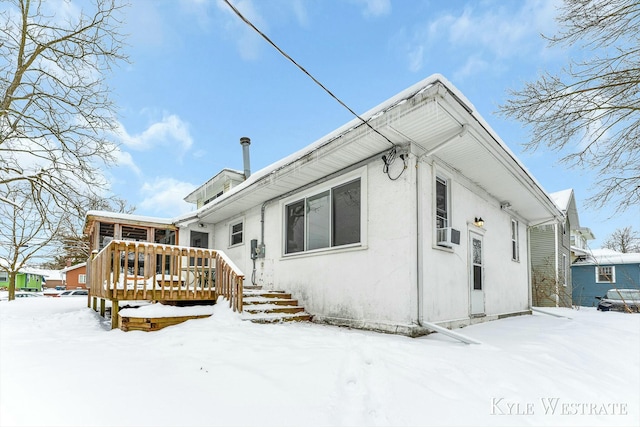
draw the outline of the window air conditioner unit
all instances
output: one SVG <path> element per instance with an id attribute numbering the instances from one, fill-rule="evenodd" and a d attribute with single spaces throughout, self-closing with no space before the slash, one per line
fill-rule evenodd
<path id="1" fill-rule="evenodd" d="M 452 228 L 448 227 L 444 228 L 437 229 L 437 245 L 442 246 L 448 247 L 452 248 L 454 244 L 459 245 L 460 243 L 460 231 Z"/>

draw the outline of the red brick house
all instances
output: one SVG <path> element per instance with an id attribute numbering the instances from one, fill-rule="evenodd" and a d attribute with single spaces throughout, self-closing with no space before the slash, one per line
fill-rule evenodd
<path id="1" fill-rule="evenodd" d="M 67 267 L 61 270 L 62 276 L 62 280 L 63 286 L 65 286 L 67 290 L 83 289 L 87 289 L 86 270 L 86 263 L 82 263 Z"/>

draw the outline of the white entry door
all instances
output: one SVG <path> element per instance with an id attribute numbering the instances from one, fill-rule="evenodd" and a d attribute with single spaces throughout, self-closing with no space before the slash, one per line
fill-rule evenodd
<path id="1" fill-rule="evenodd" d="M 479 234 L 470 232 L 469 243 L 470 270 L 469 274 L 470 280 L 470 315 L 481 315 L 485 313 L 484 282 L 483 249 L 483 237 Z"/>

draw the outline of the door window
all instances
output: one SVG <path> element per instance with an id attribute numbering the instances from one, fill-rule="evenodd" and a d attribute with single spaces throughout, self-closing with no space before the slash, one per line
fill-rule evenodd
<path id="1" fill-rule="evenodd" d="M 473 290 L 483 290 L 482 275 L 482 241 L 476 238 L 472 238 L 472 249 L 473 279 Z"/>

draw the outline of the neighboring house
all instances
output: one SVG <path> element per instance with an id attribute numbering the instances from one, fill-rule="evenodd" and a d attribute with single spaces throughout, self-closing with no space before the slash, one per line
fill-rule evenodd
<path id="1" fill-rule="evenodd" d="M 585 227 L 580 227 L 577 229 L 571 229 L 571 263 L 574 263 L 577 259 L 582 258 L 589 254 L 590 250 L 588 246 L 588 241 L 596 239 L 593 233 L 589 228 Z"/>
<path id="2" fill-rule="evenodd" d="M 87 275 L 86 262 L 70 266 L 65 268 L 61 270 L 62 280 L 62 284 L 67 290 L 82 289 L 87 289 Z"/>
<path id="3" fill-rule="evenodd" d="M 16 290 L 25 291 L 34 291 L 41 292 L 45 281 L 45 278 L 43 274 L 37 271 L 33 271 L 27 267 L 19 271 L 16 275 Z M 6 271 L 0 270 L 0 289 L 8 289 L 9 285 L 9 275 Z"/>
<path id="4" fill-rule="evenodd" d="M 610 289 L 640 289 L 640 253 L 622 253 L 609 249 L 595 249 L 588 255 L 578 260 L 571 266 L 573 279 L 573 300 L 575 305 L 594 307 L 598 304 L 597 296 L 603 296 Z"/>
<path id="5" fill-rule="evenodd" d="M 62 275 L 60 270 L 49 270 L 42 273 L 45 275 L 46 282 L 44 284 L 44 288 L 49 289 L 59 289 L 63 287 L 63 280 Z"/>
<path id="6" fill-rule="evenodd" d="M 31 272 L 34 274 L 42 275 L 44 278 L 42 285 L 43 290 L 45 289 L 58 288 L 62 287 L 62 278 L 60 270 L 54 270 L 38 268 L 30 268 Z"/>
<path id="7" fill-rule="evenodd" d="M 532 304 L 536 306 L 557 307 L 572 307 L 571 275 L 570 264 L 575 257 L 573 243 L 576 239 L 576 234 L 581 230 L 573 189 L 568 189 L 558 192 L 550 193 L 550 197 L 563 214 L 561 220 L 535 226 L 530 230 L 531 247 L 532 289 Z"/>
<path id="8" fill-rule="evenodd" d="M 220 190 L 201 195 L 192 195 L 201 208 L 170 221 L 177 230 L 167 230 L 179 245 L 221 249 L 245 274 L 247 285 L 287 290 L 320 322 L 412 335 L 424 333 L 429 323 L 452 327 L 514 315 L 530 313 L 529 230 L 532 225 L 559 221 L 564 217 L 543 189 L 462 94 L 442 76 L 434 74 L 362 115 L 366 124 L 357 118 L 303 149 L 251 175 L 245 162 L 245 181 L 220 194 Z M 87 228 L 112 224 L 111 235 L 118 237 L 117 229 L 135 221 L 137 217 L 91 211 L 87 215 Z M 140 235 L 148 241 L 159 241 L 154 235 L 164 224 L 155 218 Z M 246 162 L 249 139 L 242 138 Z"/>

